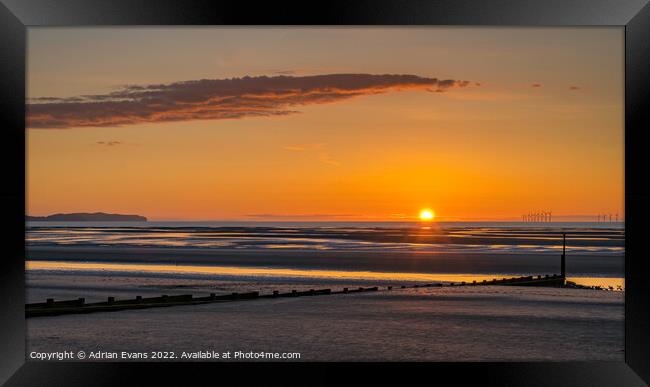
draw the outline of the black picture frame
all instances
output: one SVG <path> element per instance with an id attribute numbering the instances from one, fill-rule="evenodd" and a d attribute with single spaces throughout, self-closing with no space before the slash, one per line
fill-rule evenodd
<path id="1" fill-rule="evenodd" d="M 487 1 L 453 0 L 440 1 L 412 0 L 393 1 L 381 0 L 310 2 L 270 2 L 181 0 L 0 0 L 0 115 L 2 121 L 0 207 L 3 231 L 0 235 L 2 248 L 0 278 L 2 310 L 0 314 L 0 382 L 18 386 L 50 385 L 112 385 L 156 380 L 187 385 L 189 378 L 204 376 L 216 382 L 225 382 L 225 373 L 243 380 L 253 376 L 284 381 L 297 377 L 285 364 L 247 363 L 60 363 L 25 361 L 24 272 L 25 248 L 25 113 L 26 27 L 31 26 L 189 25 L 438 25 L 475 26 L 625 26 L 625 218 L 626 222 L 625 301 L 625 362 L 453 363 L 412 363 L 288 364 L 308 372 L 308 378 L 295 381 L 302 384 L 317 378 L 319 382 L 339 382 L 350 371 L 369 377 L 397 376 L 403 383 L 416 382 L 411 373 L 415 372 L 428 380 L 462 385 L 472 381 L 481 385 L 634 386 L 650 383 L 650 275 L 643 243 L 648 231 L 646 219 L 650 219 L 650 186 L 644 166 L 649 165 L 648 136 L 650 125 L 650 76 L 650 7 L 647 0 L 499 0 Z M 400 376 L 408 372 L 409 379 Z"/>

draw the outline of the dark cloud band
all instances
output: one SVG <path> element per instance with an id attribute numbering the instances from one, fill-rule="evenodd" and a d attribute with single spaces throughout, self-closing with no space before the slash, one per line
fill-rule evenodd
<path id="1" fill-rule="evenodd" d="M 275 116 L 297 113 L 296 109 L 301 106 L 335 102 L 359 96 L 406 90 L 419 90 L 437 92 L 469 85 L 469 81 L 443 80 L 412 75 L 330 74 L 311 76 L 267 76 L 224 79 L 209 79 L 150 85 L 128 85 L 112 93 L 61 98 L 46 97 L 33 99 L 27 106 L 27 127 L 34 128 L 103 127 L 129 125 L 142 123 Z"/>

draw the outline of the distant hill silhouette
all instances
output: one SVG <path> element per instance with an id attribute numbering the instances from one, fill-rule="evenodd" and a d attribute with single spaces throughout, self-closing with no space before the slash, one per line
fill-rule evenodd
<path id="1" fill-rule="evenodd" d="M 95 212 L 97 213 L 70 213 L 66 214 L 60 213 L 42 217 L 36 216 L 26 216 L 26 221 L 120 221 L 124 222 L 135 221 L 147 222 L 147 218 L 143 216 L 135 215 L 109 214 L 110 213 Z"/>

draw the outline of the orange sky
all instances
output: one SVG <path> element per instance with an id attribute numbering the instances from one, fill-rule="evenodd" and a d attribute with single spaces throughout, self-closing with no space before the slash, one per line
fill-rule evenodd
<path id="1" fill-rule="evenodd" d="M 441 220 L 518 220 L 530 210 L 550 210 L 567 220 L 589 220 L 599 213 L 623 213 L 623 135 L 623 30 L 619 28 L 383 28 L 257 29 L 230 28 L 30 28 L 28 34 L 28 90 L 31 128 L 27 129 L 27 211 L 31 216 L 61 212 L 106 212 L 142 214 L 153 220 L 398 220 L 415 218 L 422 207 L 431 207 Z M 104 101 L 111 92 L 120 92 L 124 85 L 162 85 L 174 92 L 152 91 L 165 103 L 134 101 L 113 105 Z M 175 82 L 283 75 L 290 78 L 259 79 L 180 84 Z M 360 83 L 351 90 L 342 90 L 339 74 L 354 74 Z M 79 106 L 70 100 L 44 101 L 38 97 L 64 98 L 98 94 Z M 462 88 L 458 82 L 438 93 L 432 79 L 471 82 Z M 383 74 L 406 74 L 427 85 L 413 85 L 411 78 L 390 79 Z M 135 110 L 154 107 L 156 113 L 146 114 Z"/>

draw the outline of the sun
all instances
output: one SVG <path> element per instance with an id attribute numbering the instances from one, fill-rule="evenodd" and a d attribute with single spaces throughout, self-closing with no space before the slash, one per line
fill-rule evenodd
<path id="1" fill-rule="evenodd" d="M 428 209 L 423 209 L 422 211 L 421 209 L 419 216 L 421 221 L 431 221 L 434 219 L 435 215 L 435 214 L 432 210 Z"/>

